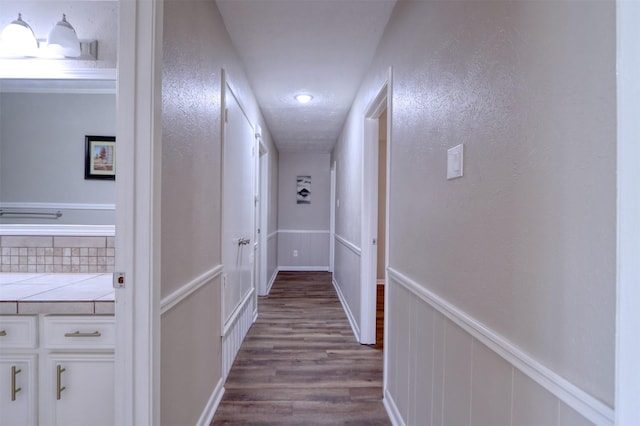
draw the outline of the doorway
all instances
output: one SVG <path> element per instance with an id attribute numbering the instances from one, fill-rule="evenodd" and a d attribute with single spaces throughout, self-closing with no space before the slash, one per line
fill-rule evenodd
<path id="1" fill-rule="evenodd" d="M 360 344 L 376 344 L 378 332 L 381 341 L 384 328 L 383 304 L 380 308 L 378 302 L 383 302 L 384 296 L 383 287 L 378 298 L 378 283 L 384 285 L 388 260 L 388 250 L 387 246 L 388 236 L 388 196 L 390 129 L 390 93 L 391 70 L 389 70 L 389 79 L 383 85 L 367 109 L 364 118 L 363 170 L 362 225 L 361 300 L 361 319 Z"/>

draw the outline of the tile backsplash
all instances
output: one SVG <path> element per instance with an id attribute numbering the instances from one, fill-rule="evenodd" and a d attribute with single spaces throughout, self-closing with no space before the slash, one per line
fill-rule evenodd
<path id="1" fill-rule="evenodd" d="M 0 236 L 0 272 L 32 272 L 55 273 L 113 273 L 115 263 L 115 237 L 110 236 Z"/>

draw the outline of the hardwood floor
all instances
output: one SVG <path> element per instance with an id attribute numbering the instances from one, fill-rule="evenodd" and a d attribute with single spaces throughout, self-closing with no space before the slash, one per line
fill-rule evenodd
<path id="1" fill-rule="evenodd" d="M 331 274 L 323 272 L 280 272 L 269 296 L 259 299 L 259 317 L 248 333 L 225 384 L 226 391 L 211 425 L 235 424 L 270 425 L 308 425 L 313 424 L 386 425 L 390 424 L 382 403 L 382 352 L 374 347 L 361 345 L 356 341 L 335 291 L 331 283 Z"/>

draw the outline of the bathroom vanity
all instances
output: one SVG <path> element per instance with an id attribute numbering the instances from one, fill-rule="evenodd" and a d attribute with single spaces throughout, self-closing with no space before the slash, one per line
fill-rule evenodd
<path id="1" fill-rule="evenodd" d="M 114 293 L 111 282 L 111 274 L 50 274 L 0 273 L 0 409 L 4 423 L 14 425 L 114 425 L 114 350 L 115 346 Z"/>

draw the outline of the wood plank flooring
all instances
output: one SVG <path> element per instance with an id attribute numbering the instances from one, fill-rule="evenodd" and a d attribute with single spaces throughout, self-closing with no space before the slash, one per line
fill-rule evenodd
<path id="1" fill-rule="evenodd" d="M 382 351 L 372 346 L 360 345 L 355 339 L 344 312 L 331 282 L 331 274 L 324 272 L 280 272 L 269 296 L 259 299 L 259 317 L 248 333 L 225 384 L 226 391 L 211 425 L 239 424 L 246 425 L 310 425 L 314 424 L 349 425 L 390 425 L 382 401 Z"/>

